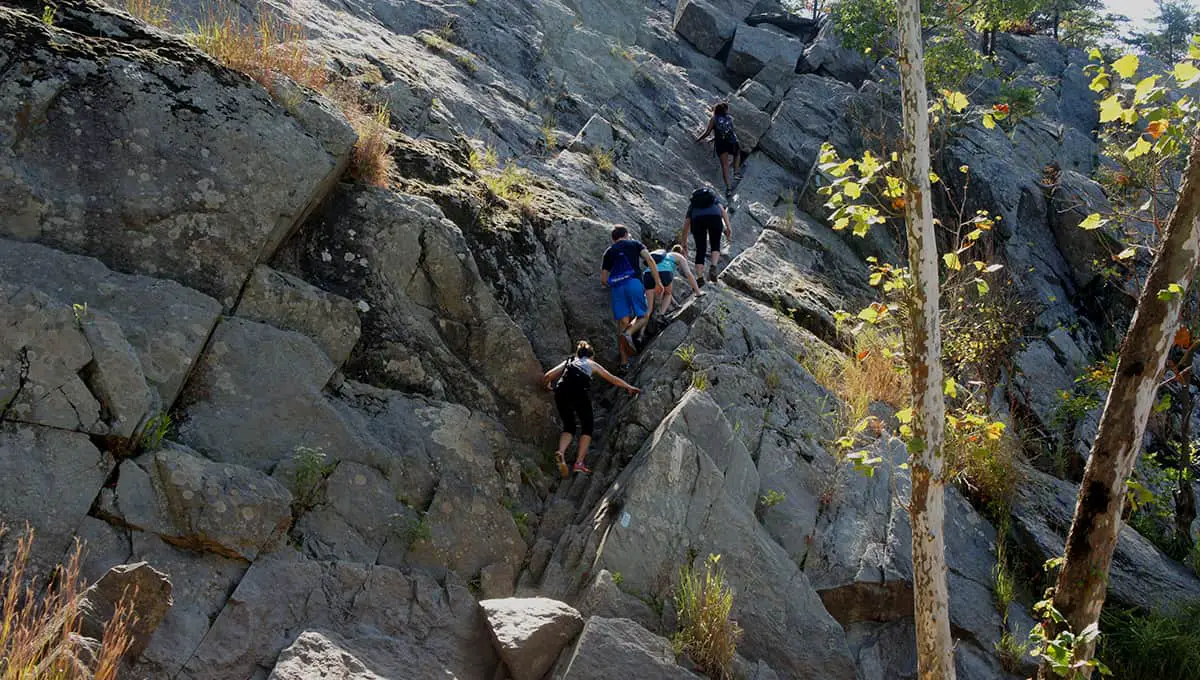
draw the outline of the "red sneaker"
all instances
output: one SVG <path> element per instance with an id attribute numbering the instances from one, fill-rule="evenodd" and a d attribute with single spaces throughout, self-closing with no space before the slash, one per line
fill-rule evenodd
<path id="1" fill-rule="evenodd" d="M 579 473 L 589 474 L 593 471 L 581 463 L 576 463 L 574 466 L 574 472 Z"/>

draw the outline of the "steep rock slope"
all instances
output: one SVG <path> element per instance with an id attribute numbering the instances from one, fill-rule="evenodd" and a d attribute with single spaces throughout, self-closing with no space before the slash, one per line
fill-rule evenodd
<path id="1" fill-rule="evenodd" d="M 247 22 L 261 10 L 300 22 L 337 75 L 386 102 L 397 135 L 386 189 L 339 183 L 355 134 L 317 94 L 285 102 L 171 36 L 87 0 L 68 0 L 47 26 L 36 2 L 0 6 L 0 442 L 0 511 L 9 525 L 27 520 L 39 531 L 38 568 L 55 563 L 75 535 L 88 542 L 87 574 L 141 558 L 170 575 L 176 598 L 130 678 L 304 678 L 322 668 L 356 677 L 499 677 L 479 598 L 539 594 L 577 603 L 589 619 L 554 671 L 563 677 L 594 677 L 600 662 L 633 677 L 692 677 L 670 657 L 671 591 L 680 566 L 720 552 L 735 591 L 734 615 L 747 631 L 737 666 L 746 677 L 899 678 L 915 676 L 903 446 L 885 436 L 876 445 L 887 465 L 872 479 L 855 475 L 826 450 L 837 400 L 802 365 L 806 358 L 846 349 L 832 313 L 869 302 L 865 256 L 897 257 L 887 234 L 855 240 L 822 223 L 815 157 L 823 141 L 851 156 L 895 127 L 893 66 L 845 53 L 827 27 L 796 20 L 770 2 L 681 0 L 296 2 L 237 5 Z M 1073 229 L 1040 182 L 1051 160 L 1075 175 L 1060 189 L 1104 201 L 1084 174 L 1096 163 L 1082 55 L 1042 39 L 1001 36 L 1005 70 L 1043 88 L 1042 110 L 1009 135 L 969 125 L 952 142 L 942 175 L 957 183 L 961 163 L 972 167 L 968 204 L 1003 216 L 998 246 L 1022 295 L 1041 303 L 1031 343 L 1017 359 L 1009 400 L 1049 425 L 1053 397 L 1106 330 L 1087 314 L 1101 300 L 1122 300 L 1087 272 L 1094 236 Z M 733 208 L 734 240 L 721 283 L 676 311 L 629 371 L 639 399 L 600 389 L 595 474 L 557 482 L 545 453 L 556 425 L 537 377 L 581 336 L 593 340 L 606 364 L 616 356 L 606 297 L 595 278 L 611 225 L 625 223 L 644 240 L 674 241 L 691 188 L 720 178 L 710 151 L 691 142 L 715 100 L 728 97 L 753 153 Z M 1032 624 L 1016 604 L 1003 620 L 990 594 L 997 531 L 960 496 L 951 492 L 948 542 L 957 661 L 963 678 L 1005 677 L 992 649 L 1006 625 L 1022 636 Z M 1065 527 L 1039 515 L 1069 496 L 1069 484 L 1031 484 L 1017 507 L 1017 525 L 1037 550 L 1054 551 Z M 1125 573 L 1151 573 L 1178 592 L 1200 592 L 1200 582 L 1142 541 L 1131 540 L 1117 557 Z M 496 196 L 470 158 L 488 148 L 525 171 L 522 198 Z M 178 2 L 170 10 L 180 22 L 202 15 L 200 3 Z M 757 507 L 768 490 L 785 494 L 773 508 Z M 1125 600 L 1144 603 L 1148 594 L 1121 587 Z"/>

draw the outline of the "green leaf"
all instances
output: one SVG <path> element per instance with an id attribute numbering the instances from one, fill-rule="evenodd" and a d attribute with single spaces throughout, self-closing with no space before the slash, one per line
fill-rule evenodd
<path id="1" fill-rule="evenodd" d="M 943 260 L 948 269 L 955 271 L 958 271 L 962 269 L 962 265 L 957 254 L 952 252 L 943 255 Z"/>
<path id="2" fill-rule="evenodd" d="M 1174 66 L 1173 74 L 1179 86 L 1186 88 L 1200 81 L 1200 69 L 1189 62 L 1180 62 Z"/>
<path id="3" fill-rule="evenodd" d="M 862 187 L 858 184 L 854 182 L 848 182 L 843 189 L 845 195 L 851 199 L 856 199 L 860 197 L 862 193 Z"/>
<path id="4" fill-rule="evenodd" d="M 1184 289 L 1180 284 L 1174 283 L 1170 283 L 1166 289 L 1159 290 L 1156 295 L 1157 299 L 1161 301 L 1168 302 L 1182 295 Z"/>
<path id="5" fill-rule="evenodd" d="M 1123 155 L 1129 160 L 1134 160 L 1144 155 L 1150 151 L 1152 147 L 1152 143 L 1143 136 L 1139 136 L 1137 140 L 1129 147 L 1125 150 Z"/>
<path id="6" fill-rule="evenodd" d="M 861 320 L 865 321 L 868 323 L 875 323 L 879 317 L 878 311 L 871 307 L 866 307 L 858 313 L 857 317 Z"/>
<path id="7" fill-rule="evenodd" d="M 981 278 L 977 278 L 973 280 L 976 285 L 978 294 L 981 295 L 985 295 L 989 292 L 990 288 L 986 281 Z"/>
<path id="8" fill-rule="evenodd" d="M 1081 229 L 1091 231 L 1099 228 L 1105 225 L 1108 220 L 1101 218 L 1100 213 L 1092 213 L 1082 220 L 1078 226 Z"/>
<path id="9" fill-rule="evenodd" d="M 1100 123 L 1107 123 L 1117 120 L 1121 117 L 1124 110 L 1122 106 L 1118 95 L 1114 94 L 1101 101 L 1100 106 Z"/>
<path id="10" fill-rule="evenodd" d="M 899 411 L 895 414 L 898 421 L 903 424 L 910 424 L 913 418 L 914 413 L 912 408 L 907 408 Z"/>
<path id="11" fill-rule="evenodd" d="M 1099 61 L 1103 60 L 1103 55 L 1099 48 L 1093 46 L 1088 53 L 1089 59 L 1095 61 Z"/>
<path id="12" fill-rule="evenodd" d="M 982 122 L 983 126 L 987 129 L 993 129 L 996 127 L 996 123 L 994 117 L 991 113 L 985 113 L 982 117 Z"/>
<path id="13" fill-rule="evenodd" d="M 1115 259 L 1120 260 L 1126 260 L 1131 258 L 1135 256 L 1137 251 L 1135 247 L 1127 247 L 1115 256 Z"/>
<path id="14" fill-rule="evenodd" d="M 1111 82 L 1110 77 L 1106 72 L 1102 72 L 1094 77 L 1089 86 L 1090 90 L 1097 92 L 1102 92 L 1109 88 Z"/>
<path id="15" fill-rule="evenodd" d="M 956 384 L 953 378 L 946 378 L 944 384 L 943 391 L 944 395 L 953 398 L 957 398 L 957 389 Z"/>
<path id="16" fill-rule="evenodd" d="M 1139 66 L 1139 60 L 1137 56 L 1132 54 L 1128 54 L 1113 62 L 1112 67 L 1121 77 L 1127 79 L 1133 76 L 1136 72 Z"/>

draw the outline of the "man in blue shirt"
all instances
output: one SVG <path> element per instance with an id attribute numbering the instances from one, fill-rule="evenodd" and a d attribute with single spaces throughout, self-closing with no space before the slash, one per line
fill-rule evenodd
<path id="1" fill-rule="evenodd" d="M 633 334 L 639 331 L 649 320 L 649 312 L 645 297 L 645 289 L 640 279 L 639 259 L 646 264 L 653 276 L 656 294 L 661 294 L 664 290 L 654 261 L 646 247 L 639 241 L 632 239 L 626 227 L 617 225 L 611 232 L 612 244 L 604 253 L 602 262 L 601 283 L 610 288 L 612 309 L 618 333 L 618 341 L 622 368 L 628 363 L 629 357 L 637 352 L 633 342 Z"/>

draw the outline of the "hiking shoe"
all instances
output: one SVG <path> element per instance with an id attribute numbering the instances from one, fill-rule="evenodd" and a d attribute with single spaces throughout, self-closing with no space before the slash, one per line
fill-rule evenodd
<path id="1" fill-rule="evenodd" d="M 592 470 L 581 463 L 576 463 L 573 468 L 574 472 L 576 473 L 591 474 Z"/>
<path id="2" fill-rule="evenodd" d="M 638 353 L 638 348 L 634 341 L 633 335 L 628 332 L 622 333 L 622 338 L 624 339 L 632 353 Z"/>
<path id="3" fill-rule="evenodd" d="M 561 476 L 561 477 L 565 479 L 569 477 L 570 470 L 562 454 L 556 452 L 556 463 Z"/>
<path id="4" fill-rule="evenodd" d="M 717 283 L 717 277 L 716 266 L 711 267 L 707 273 L 708 279 L 710 283 Z"/>

